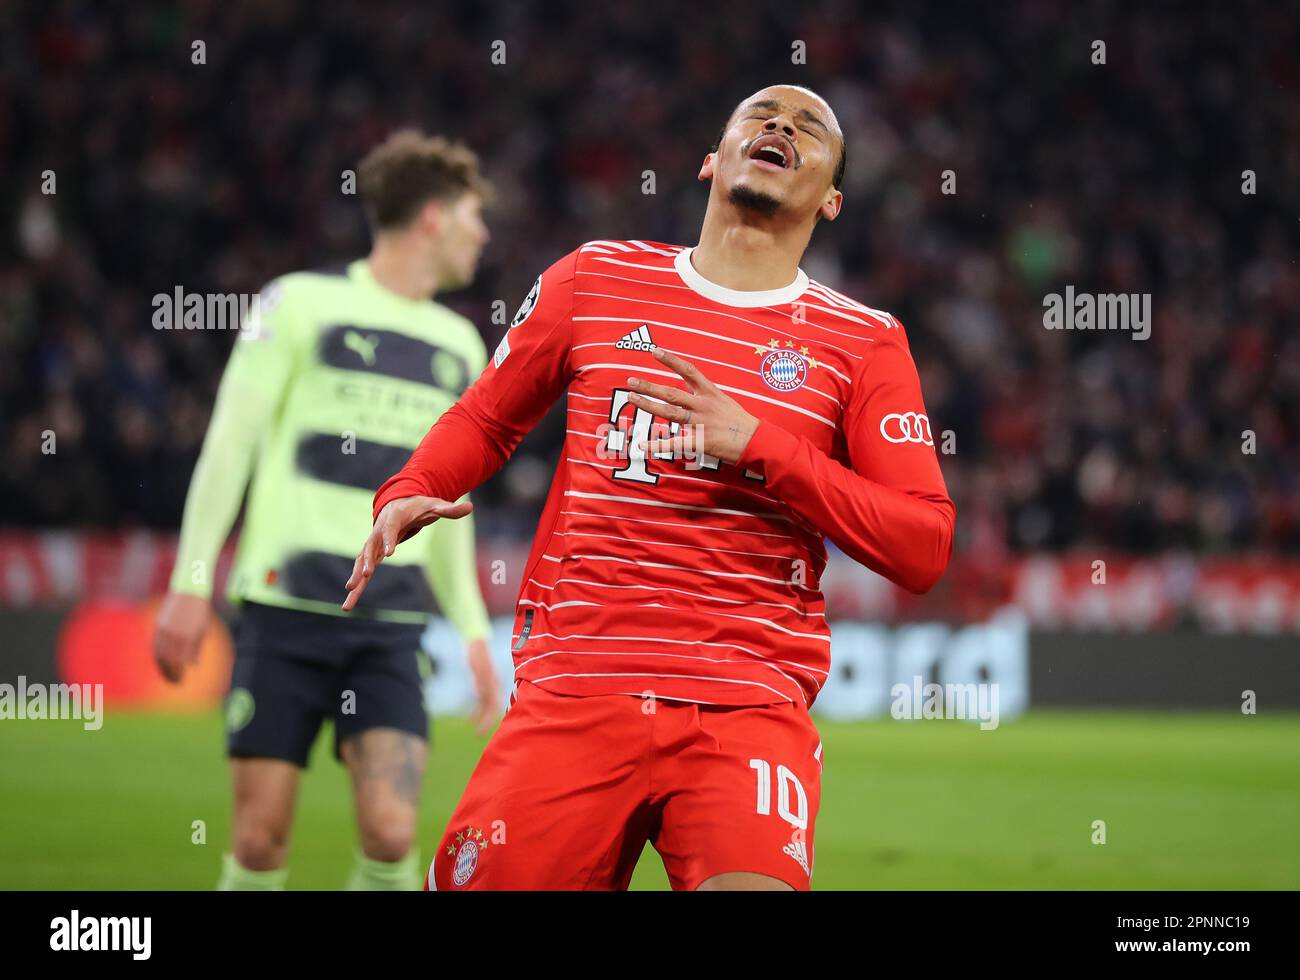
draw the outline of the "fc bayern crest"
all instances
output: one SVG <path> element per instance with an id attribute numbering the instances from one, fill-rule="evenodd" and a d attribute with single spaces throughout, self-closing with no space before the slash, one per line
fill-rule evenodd
<path id="1" fill-rule="evenodd" d="M 455 845 L 447 844 L 447 853 L 453 860 L 451 879 L 454 886 L 459 887 L 464 886 L 476 871 L 482 852 L 488 847 L 489 843 L 482 830 L 471 827 L 455 835 Z"/>
<path id="2" fill-rule="evenodd" d="M 477 843 L 472 837 L 462 843 L 456 853 L 452 874 L 452 883 L 458 887 L 465 885 L 472 876 L 477 867 L 479 855 L 479 848 Z"/>
<path id="3" fill-rule="evenodd" d="M 809 366 L 806 358 L 798 352 L 790 349 L 773 349 L 764 356 L 760 366 L 760 374 L 763 380 L 770 388 L 782 392 L 788 392 L 796 390 L 803 386 L 807 379 Z"/>

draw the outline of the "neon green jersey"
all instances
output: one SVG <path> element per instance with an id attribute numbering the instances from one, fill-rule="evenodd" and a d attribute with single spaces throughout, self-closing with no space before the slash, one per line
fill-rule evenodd
<path id="1" fill-rule="evenodd" d="M 401 466 L 433 422 L 453 403 L 486 365 L 486 349 L 471 322 L 435 302 L 408 300 L 377 285 L 365 260 L 357 260 L 339 274 L 292 272 L 265 287 L 256 310 L 241 330 L 223 377 L 213 415 L 187 496 L 178 555 L 170 586 L 176 592 L 210 597 L 214 564 L 248 487 L 248 503 L 228 592 L 231 602 L 249 601 L 339 616 L 354 558 L 372 528 L 371 499 L 376 487 Z M 376 570 L 355 615 L 422 623 L 438 607 L 467 641 L 488 635 L 488 621 L 476 574 L 473 517 L 442 521 L 402 546 Z"/>

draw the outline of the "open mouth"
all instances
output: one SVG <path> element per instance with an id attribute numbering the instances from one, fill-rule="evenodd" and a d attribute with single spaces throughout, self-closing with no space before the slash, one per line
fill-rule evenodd
<path id="1" fill-rule="evenodd" d="M 748 158 L 761 166 L 785 170 L 793 166 L 797 162 L 794 149 L 785 138 L 776 134 L 768 134 L 754 140 L 749 149 Z"/>

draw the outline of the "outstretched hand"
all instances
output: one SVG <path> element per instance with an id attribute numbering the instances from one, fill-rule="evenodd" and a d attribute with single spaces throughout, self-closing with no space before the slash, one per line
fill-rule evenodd
<path id="1" fill-rule="evenodd" d="M 474 507 L 467 501 L 453 503 L 439 498 L 424 496 L 412 496 L 391 501 L 381 510 L 367 539 L 354 563 L 352 573 L 345 586 L 349 591 L 342 605 L 343 610 L 352 611 L 378 566 L 384 558 L 392 555 L 398 543 L 417 530 L 443 518 L 460 518 L 470 513 Z"/>

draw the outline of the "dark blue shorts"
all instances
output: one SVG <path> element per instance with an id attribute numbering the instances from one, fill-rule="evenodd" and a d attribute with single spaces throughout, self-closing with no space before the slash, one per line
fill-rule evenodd
<path id="1" fill-rule="evenodd" d="M 420 643 L 423 626 L 331 616 L 246 602 L 235 630 L 235 660 L 225 710 L 228 755 L 233 758 L 276 758 L 306 767 L 310 750 L 326 718 L 334 722 L 334 755 L 340 758 L 339 745 L 349 737 L 373 728 L 393 728 L 428 740 L 428 721 L 423 700 Z"/>

